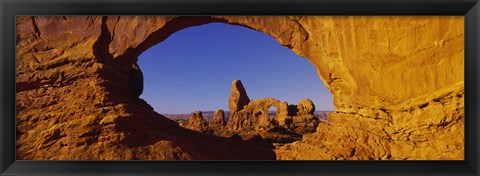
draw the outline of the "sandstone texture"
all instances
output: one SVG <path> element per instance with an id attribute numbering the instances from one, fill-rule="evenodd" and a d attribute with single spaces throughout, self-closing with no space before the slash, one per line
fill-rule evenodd
<path id="1" fill-rule="evenodd" d="M 387 109 L 376 111 L 362 111 L 362 114 L 348 114 L 336 112 L 328 114 L 329 123 L 320 123 L 317 128 L 317 132 L 304 135 L 302 140 L 283 146 L 276 150 L 278 159 L 286 160 L 297 159 L 356 160 L 379 160 L 383 159 L 396 160 L 445 160 L 463 158 L 464 154 L 463 127 L 464 92 L 463 85 L 458 84 L 428 95 L 422 96 L 400 105 Z"/>
<path id="2" fill-rule="evenodd" d="M 209 124 L 209 126 L 214 126 L 219 128 L 225 126 L 226 124 L 225 116 L 225 112 L 221 109 L 217 109 L 214 113 L 212 121 Z"/>
<path id="3" fill-rule="evenodd" d="M 203 118 L 201 111 L 197 111 L 196 113 L 195 111 L 189 119 L 188 122 L 185 127 L 192 130 L 200 132 L 206 132 L 208 129 L 208 125 L 207 121 Z"/>
<path id="4" fill-rule="evenodd" d="M 301 100 L 298 105 L 290 105 L 286 102 L 281 102 L 273 98 L 261 98 L 263 99 L 252 100 L 241 109 L 232 114 L 224 130 L 228 134 L 235 134 L 246 140 L 253 139 L 265 140 L 271 142 L 285 143 L 294 141 L 300 139 L 303 134 L 315 132 L 317 126 L 320 121 L 314 115 L 315 108 L 312 101 L 308 99 Z M 276 108 L 275 115 L 270 115 L 268 111 L 272 106 Z M 242 90 L 239 96 L 246 96 L 246 90 L 242 84 Z M 236 86 L 233 86 L 231 94 L 238 93 Z M 236 80 L 231 85 L 235 85 L 240 81 Z"/>
<path id="5" fill-rule="evenodd" d="M 230 112 L 230 119 L 239 111 L 243 109 L 245 105 L 247 105 L 250 101 L 250 100 L 242 83 L 240 80 L 234 80 L 232 83 L 232 88 L 231 93 L 229 97 L 228 103 Z"/>
<path id="6" fill-rule="evenodd" d="M 197 16 L 193 17 L 161 16 L 136 17 L 132 16 L 87 16 L 75 17 L 44 16 L 36 17 L 18 16 L 16 20 L 16 62 L 17 160 L 66 160 L 71 159 L 94 160 L 165 159 L 318 159 L 433 159 L 464 160 L 464 25 L 462 16 L 390 16 L 386 17 L 374 16 L 363 17 L 329 16 L 288 17 L 284 16 Z M 304 134 L 301 140 L 272 149 L 272 144 L 225 138 L 186 129 L 157 113 L 144 101 L 138 97 L 143 91 L 143 74 L 136 64 L 138 55 L 180 29 L 212 22 L 219 22 L 243 26 L 268 34 L 300 56 L 304 57 L 317 68 L 319 77 L 334 97 L 335 112 L 329 114 L 329 123 L 319 123 L 314 133 Z M 225 127 L 235 130 L 250 128 L 266 131 L 291 124 L 288 113 L 294 106 L 272 100 L 251 100 L 242 91 L 241 82 L 234 83 L 229 101 L 231 116 Z M 262 108 L 268 104 L 276 104 L 277 118 L 267 117 Z M 312 111 L 309 103 L 301 101 L 297 107 L 297 115 Z M 258 118 L 241 120 L 244 113 L 257 114 Z M 285 117 L 277 111 L 283 108 L 287 109 Z M 302 121 L 308 122 L 309 117 L 305 117 Z"/>
<path id="7" fill-rule="evenodd" d="M 311 100 L 307 99 L 303 99 L 298 103 L 297 108 L 293 112 L 289 111 L 289 113 L 293 115 L 292 121 L 291 125 L 293 125 L 293 132 L 299 134 L 304 134 L 308 133 L 315 132 L 317 126 L 319 122 L 318 118 L 314 116 L 315 108 L 315 106 Z"/>

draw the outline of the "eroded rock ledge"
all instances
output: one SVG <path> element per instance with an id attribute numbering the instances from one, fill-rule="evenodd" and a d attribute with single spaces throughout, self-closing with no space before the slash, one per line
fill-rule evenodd
<path id="1" fill-rule="evenodd" d="M 464 144 L 463 121 L 464 112 L 463 103 L 464 92 L 463 17 L 343 17 L 281 17 L 277 16 L 261 17 L 129 17 L 20 17 L 16 19 L 17 35 L 16 56 L 17 126 L 17 159 L 260 159 L 389 159 L 463 159 Z M 320 78 L 333 94 L 336 112 L 330 115 L 331 124 L 320 123 L 315 133 L 305 135 L 301 141 L 278 148 L 273 154 L 271 145 L 254 143 L 249 144 L 189 131 L 153 111 L 149 105 L 138 97 L 142 89 L 142 73 L 135 65 L 138 55 L 150 47 L 162 41 L 174 32 L 190 26 L 206 24 L 211 22 L 220 22 L 244 26 L 266 33 L 316 66 Z M 215 152 L 226 148 L 239 149 L 221 153 Z"/>

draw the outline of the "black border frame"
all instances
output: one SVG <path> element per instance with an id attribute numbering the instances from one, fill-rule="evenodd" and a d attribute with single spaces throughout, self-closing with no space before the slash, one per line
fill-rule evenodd
<path id="1" fill-rule="evenodd" d="M 1 41 L 0 48 L 0 152 L 0 175 L 185 175 L 333 175 L 459 175 L 470 176 L 479 175 L 480 163 L 479 112 L 478 103 L 480 99 L 478 85 L 480 78 L 479 71 L 480 45 L 480 5 L 479 0 L 296 0 L 228 0 L 143 0 L 105 0 L 101 1 L 89 0 L 0 0 L 0 11 L 1 15 L 0 28 Z M 460 161 L 29 161 L 15 160 L 15 28 L 15 19 L 16 15 L 456 15 L 465 16 L 465 161 Z"/>

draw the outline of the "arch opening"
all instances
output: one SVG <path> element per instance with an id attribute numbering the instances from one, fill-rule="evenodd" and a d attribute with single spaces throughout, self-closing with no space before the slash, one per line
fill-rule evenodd
<path id="1" fill-rule="evenodd" d="M 148 102 L 158 112 L 165 115 L 178 114 L 188 114 L 200 110 L 209 112 L 218 109 L 228 109 L 227 102 L 230 91 L 229 83 L 235 79 L 240 79 L 245 82 L 249 96 L 254 99 L 266 97 L 273 97 L 282 101 L 297 102 L 304 98 L 310 98 L 318 104 L 320 110 L 333 111 L 332 97 L 316 74 L 316 68 L 305 59 L 298 56 L 289 49 L 282 46 L 270 36 L 258 31 L 252 30 L 243 26 L 214 22 L 198 26 L 193 26 L 177 31 L 167 38 L 144 52 L 140 55 L 137 63 L 143 73 L 144 81 L 143 92 L 140 97 Z M 179 108 L 188 102 L 193 102 L 197 104 L 189 109 Z M 207 106 L 202 100 L 216 101 L 218 106 Z M 300 90 L 296 92 L 297 96 L 285 96 L 296 90 Z M 207 91 L 212 88 L 218 91 Z"/>
<path id="2" fill-rule="evenodd" d="M 463 159 L 463 147 L 455 147 L 447 152 L 430 148 L 446 149 L 450 144 L 463 144 L 464 90 L 463 81 L 463 19 L 447 17 L 422 18 L 414 17 L 287 17 L 122 17 L 17 17 L 18 40 L 17 65 L 18 134 L 17 139 L 18 148 L 17 159 L 43 158 L 48 159 L 78 159 L 75 151 L 83 150 L 82 159 L 102 159 L 97 151 L 102 151 L 117 159 L 151 159 L 152 154 L 163 157 L 172 155 L 163 153 L 159 149 L 182 149 L 174 156 L 180 156 L 184 159 L 216 159 L 263 158 L 257 155 L 272 152 L 273 145 L 267 145 L 262 152 L 245 142 L 220 138 L 183 129 L 175 123 L 152 111 L 146 103 L 137 98 L 141 94 L 143 77 L 140 69 L 136 69 L 137 56 L 150 47 L 183 28 L 223 19 L 226 23 L 245 25 L 274 37 L 281 45 L 289 47 L 295 52 L 308 57 L 317 68 L 321 79 L 332 88 L 338 112 L 331 115 L 333 124 L 314 127 L 315 120 L 310 114 L 315 110 L 312 102 L 306 101 L 295 105 L 268 99 L 256 102 L 259 108 L 238 110 L 237 122 L 231 129 L 239 129 L 238 125 L 257 123 L 246 117 L 260 109 L 265 123 L 254 127 L 260 134 L 260 138 L 265 139 L 265 133 L 272 132 L 268 139 L 272 141 L 289 141 L 290 136 L 284 131 L 284 127 L 297 134 L 312 130 L 318 131 L 313 135 L 305 135 L 302 143 L 283 147 L 277 154 L 277 159 L 354 159 L 429 159 L 448 158 Z M 282 113 L 279 123 L 269 121 L 266 110 L 272 101 Z M 388 144 L 397 149 L 411 149 L 411 143 L 419 143 L 414 152 L 402 150 L 383 150 Z M 191 124 L 203 124 L 208 127 L 199 112 L 196 119 Z M 419 36 L 425 36 L 418 46 L 408 45 L 409 41 L 417 41 Z M 236 148 L 225 154 L 218 150 L 232 147 L 235 142 Z M 348 138 L 352 137 L 370 140 L 353 143 Z M 309 152 L 302 156 L 304 150 L 319 151 L 320 155 L 314 156 Z M 28 135 L 29 130 L 39 131 L 40 137 Z M 203 88 L 197 84 L 189 87 L 199 91 Z M 222 118 L 217 118 L 218 126 L 223 127 Z M 245 81 L 248 90 L 252 89 L 252 83 Z M 208 146 L 197 150 L 190 146 Z M 326 140 L 335 141 L 330 145 L 324 145 Z M 352 30 L 365 35 L 353 35 Z M 324 149 L 334 152 L 324 155 Z M 422 155 L 426 151 L 435 157 Z M 451 143 L 437 142 L 442 140 L 452 141 Z M 337 152 L 340 147 L 349 150 Z M 391 35 L 396 33 L 417 35 Z M 432 133 L 445 135 L 432 135 L 439 138 L 431 138 Z M 31 153 L 33 147 L 40 152 Z M 433 119 L 424 121 L 426 115 Z M 442 74 L 446 70 L 454 70 L 446 74 Z M 434 75 L 439 79 L 427 79 Z M 263 157 L 276 158 L 270 154 Z M 431 31 L 442 31 L 439 35 Z M 414 136 L 408 136 L 413 129 Z M 424 113 L 416 113 L 419 108 Z M 430 128 L 417 128 L 425 125 Z M 180 50 L 187 53 L 192 50 Z M 418 77 L 419 72 L 426 73 Z M 217 145 L 211 145 L 215 140 Z"/>
<path id="3" fill-rule="evenodd" d="M 275 106 L 270 106 L 267 111 L 269 112 L 267 113 L 271 116 L 269 117 L 276 118 L 277 116 L 277 107 Z"/>
<path id="4" fill-rule="evenodd" d="M 144 76 L 144 90 L 140 97 L 150 104 L 156 112 L 178 123 L 184 121 L 193 122 L 181 127 L 204 133 L 212 134 L 223 137 L 259 141 L 270 143 L 274 142 L 285 143 L 299 140 L 303 134 L 314 132 L 319 120 L 312 113 L 294 116 L 288 116 L 288 101 L 297 104 L 311 99 L 317 105 L 319 110 L 333 111 L 333 97 L 318 76 L 316 67 L 306 59 L 299 56 L 289 48 L 282 45 L 272 37 L 262 32 L 236 25 L 214 22 L 198 26 L 194 26 L 177 31 L 166 39 L 141 54 L 137 63 Z M 215 110 L 224 110 L 225 114 L 224 118 L 215 116 Z M 199 111 L 203 112 L 200 118 L 191 114 Z M 225 123 L 221 123 L 221 119 L 226 119 Z M 206 124 L 198 126 L 194 124 Z"/>

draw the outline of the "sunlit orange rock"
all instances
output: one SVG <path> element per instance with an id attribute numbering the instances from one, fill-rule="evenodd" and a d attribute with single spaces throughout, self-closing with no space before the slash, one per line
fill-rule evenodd
<path id="1" fill-rule="evenodd" d="M 278 16 L 258 17 L 252 16 L 216 17 L 154 17 L 113 16 L 105 17 L 52 17 L 27 17 L 19 16 L 16 20 L 16 63 L 17 159 L 275 159 L 374 159 L 435 159 L 462 160 L 464 152 L 464 67 L 464 32 L 463 16 L 387 16 L 349 17 L 345 16 L 285 17 Z M 212 22 L 220 22 L 245 26 L 272 36 L 281 44 L 308 60 L 317 68 L 319 77 L 334 97 L 335 112 L 330 114 L 330 123 L 320 123 L 315 133 L 303 135 L 302 140 L 279 147 L 272 154 L 270 145 L 227 139 L 191 131 L 180 127 L 174 122 L 158 114 L 144 101 L 138 98 L 142 88 L 141 70 L 136 66 L 137 58 L 143 51 L 165 39 L 174 32 L 190 26 L 206 24 Z M 233 148 L 236 150 L 221 150 L 226 148 Z"/>
<path id="2" fill-rule="evenodd" d="M 209 126 L 214 126 L 218 128 L 220 128 L 226 125 L 225 114 L 225 112 L 221 109 L 217 109 L 214 113 L 212 121 L 210 122 Z"/>
<path id="3" fill-rule="evenodd" d="M 231 120 L 236 121 L 235 118 L 235 114 L 239 111 L 243 109 L 245 105 L 247 105 L 250 101 L 250 100 L 242 83 L 241 80 L 235 80 L 232 82 L 232 86 L 231 91 L 228 101 L 228 102 L 230 113 L 230 119 L 233 119 Z"/>
<path id="4" fill-rule="evenodd" d="M 207 121 L 203 118 L 201 111 L 196 111 L 198 112 L 194 112 L 189 119 L 187 124 L 186 127 L 187 128 L 195 131 L 202 132 L 206 132 L 208 129 L 208 125 Z"/>

